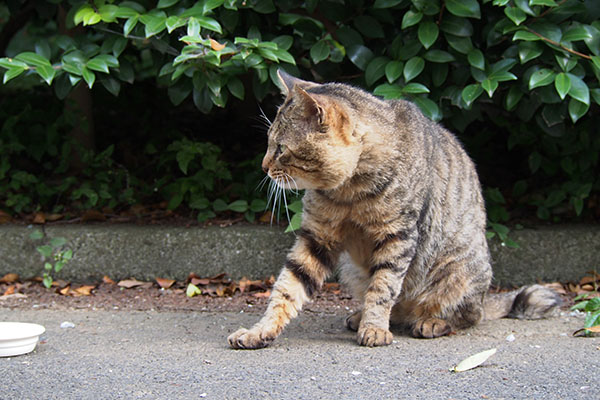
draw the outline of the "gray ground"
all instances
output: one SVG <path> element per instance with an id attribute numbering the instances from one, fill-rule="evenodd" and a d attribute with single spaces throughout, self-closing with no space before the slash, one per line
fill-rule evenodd
<path id="1" fill-rule="evenodd" d="M 237 351 L 229 349 L 226 340 L 228 334 L 241 326 L 249 326 L 259 318 L 258 313 L 164 312 L 151 311 L 47 310 L 0 308 L 0 321 L 36 322 L 45 326 L 47 331 L 35 352 L 22 356 L 0 359 L 0 399 L 152 399 L 156 398 L 265 399 L 378 399 L 386 398 L 437 399 L 592 399 L 597 398 L 600 387 L 600 338 L 572 338 L 571 333 L 583 325 L 582 319 L 565 313 L 561 317 L 540 321 L 505 320 L 485 322 L 478 327 L 436 340 L 417 340 L 397 331 L 393 345 L 385 348 L 361 348 L 354 343 L 354 335 L 343 327 L 344 313 L 303 313 L 270 348 L 256 351 Z M 495 347 L 499 351 L 479 368 L 460 373 L 452 373 L 447 370 L 469 355 Z M 63 321 L 74 322 L 75 328 L 60 328 Z M 512 333 L 514 341 L 505 340 Z"/>

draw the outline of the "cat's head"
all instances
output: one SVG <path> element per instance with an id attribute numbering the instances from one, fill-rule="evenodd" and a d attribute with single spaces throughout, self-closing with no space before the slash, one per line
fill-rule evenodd
<path id="1" fill-rule="evenodd" d="M 282 187 L 289 189 L 336 189 L 353 175 L 360 155 L 360 143 L 355 134 L 355 125 L 349 108 L 339 96 L 328 95 L 328 88 L 336 85 L 321 85 L 295 78 L 280 70 L 278 73 L 283 93 L 286 97 L 269 129 L 268 136 L 268 148 L 262 164 L 263 170 Z"/>

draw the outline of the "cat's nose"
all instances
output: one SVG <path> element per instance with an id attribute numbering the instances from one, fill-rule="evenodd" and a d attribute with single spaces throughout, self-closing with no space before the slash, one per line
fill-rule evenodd
<path id="1" fill-rule="evenodd" d="M 269 169 L 268 165 L 266 164 L 268 163 L 263 162 L 262 165 L 262 169 L 264 173 L 268 173 Z"/>

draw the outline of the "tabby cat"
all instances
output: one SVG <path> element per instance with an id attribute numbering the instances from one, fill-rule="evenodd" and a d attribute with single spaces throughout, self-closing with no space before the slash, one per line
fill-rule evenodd
<path id="1" fill-rule="evenodd" d="M 434 338 L 474 325 L 482 320 L 504 317 L 540 318 L 555 310 L 560 298 L 552 291 L 537 284 L 498 296 L 488 294 L 492 273 L 485 233 L 486 217 L 480 186 L 474 165 L 455 137 L 439 125 L 424 117 L 416 106 L 405 100 L 385 101 L 352 86 L 337 83 L 319 84 L 298 79 L 280 71 L 279 76 L 286 97 L 268 131 L 268 149 L 263 161 L 263 168 L 279 187 L 287 189 L 306 189 L 303 201 L 303 221 L 297 239 L 276 282 L 264 317 L 250 329 L 241 329 L 229 336 L 228 341 L 232 348 L 253 349 L 268 346 L 339 265 L 342 280 L 362 302 L 362 310 L 347 317 L 346 326 L 357 332 L 358 344 L 368 346 L 389 345 L 392 341 L 389 323 L 407 325 L 413 337 Z"/>

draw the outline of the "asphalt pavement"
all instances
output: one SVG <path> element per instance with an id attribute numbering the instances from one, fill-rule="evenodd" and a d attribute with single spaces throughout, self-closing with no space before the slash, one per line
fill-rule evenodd
<path id="1" fill-rule="evenodd" d="M 41 342 L 32 354 L 0 359 L 0 399 L 377 399 L 597 399 L 600 388 L 600 338 L 577 338 L 571 333 L 583 325 L 583 318 L 566 312 L 559 317 L 538 321 L 501 320 L 484 322 L 477 327 L 446 337 L 432 340 L 414 339 L 396 330 L 393 345 L 381 348 L 361 348 L 354 342 L 354 334 L 343 327 L 344 313 L 304 313 L 290 324 L 282 336 L 268 348 L 260 350 L 231 350 L 227 344 L 226 337 L 241 326 L 247 327 L 259 319 L 259 313 L 166 312 L 150 311 L 146 312 L 83 310 L 21 309 L 0 308 L 0 321 L 34 322 L 46 326 Z M 448 371 L 467 356 L 496 347 L 498 352 L 478 368 L 458 373 Z M 62 322 L 71 322 L 75 327 L 61 328 Z"/>

